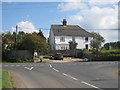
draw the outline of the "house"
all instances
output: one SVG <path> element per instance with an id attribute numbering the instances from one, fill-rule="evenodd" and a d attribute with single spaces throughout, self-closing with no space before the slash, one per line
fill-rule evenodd
<path id="1" fill-rule="evenodd" d="M 51 25 L 51 27 L 49 37 L 49 41 L 50 49 L 53 50 L 69 50 L 69 41 L 75 41 L 77 43 L 77 47 L 75 48 L 79 49 L 82 49 L 87 48 L 85 49 L 90 49 L 90 42 L 93 38 L 91 34 L 79 26 L 77 25 L 67 25 L 67 23 L 66 19 L 63 19 L 63 24 L 61 25 Z"/>

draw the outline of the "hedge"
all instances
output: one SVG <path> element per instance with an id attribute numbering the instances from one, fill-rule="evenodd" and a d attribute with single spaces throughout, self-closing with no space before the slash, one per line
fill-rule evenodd
<path id="1" fill-rule="evenodd" d="M 85 56 L 89 59 L 92 59 L 92 61 L 120 61 L 120 54 L 88 54 Z"/>

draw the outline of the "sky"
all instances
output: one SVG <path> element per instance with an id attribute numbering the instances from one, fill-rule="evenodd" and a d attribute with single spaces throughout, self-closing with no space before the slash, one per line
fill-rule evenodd
<path id="1" fill-rule="evenodd" d="M 18 25 L 18 31 L 23 31 L 28 33 L 37 32 L 41 29 L 46 38 L 47 37 L 49 36 L 50 26 L 53 24 L 61 25 L 64 18 L 67 20 L 69 26 L 70 25 L 78 25 L 86 30 L 86 31 L 91 32 L 96 32 L 103 36 L 104 37 L 106 42 L 113 42 L 118 41 L 118 1 L 120 0 L 64 0 L 55 2 L 55 0 L 54 1 L 48 0 L 46 2 L 40 1 L 38 3 L 38 0 L 36 2 L 32 0 L 33 1 L 29 0 L 26 2 L 18 2 L 14 0 L 4 0 L 6 1 L 2 2 L 2 9 L 1 7 L 2 13 L 2 31 L 7 32 L 9 31 L 14 33 L 16 25 Z"/>

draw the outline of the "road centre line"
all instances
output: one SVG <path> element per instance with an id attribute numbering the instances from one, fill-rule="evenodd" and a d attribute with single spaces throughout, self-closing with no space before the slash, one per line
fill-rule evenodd
<path id="1" fill-rule="evenodd" d="M 3 65 L 7 67 L 9 66 L 7 65 Z"/>
<path id="2" fill-rule="evenodd" d="M 21 65 L 17 65 L 15 66 L 19 66 Z"/>
<path id="3" fill-rule="evenodd" d="M 88 83 L 83 81 L 80 82 L 84 84 L 85 84 L 94 88 L 101 90 L 102 90 L 104 89 L 100 89 L 100 88 Z"/>
<path id="4" fill-rule="evenodd" d="M 76 78 L 71 76 L 64 73 L 63 74 L 63 75 L 71 78 L 75 80 L 79 80 Z"/>
<path id="5" fill-rule="evenodd" d="M 38 65 L 33 65 L 36 66 L 40 66 Z"/>
<path id="6" fill-rule="evenodd" d="M 50 68 L 52 68 L 52 65 L 50 63 Z"/>
<path id="7" fill-rule="evenodd" d="M 54 71 L 58 72 L 60 71 L 54 68 L 52 68 Z"/>
<path id="8" fill-rule="evenodd" d="M 14 65 L 9 65 L 12 66 L 16 66 Z"/>
<path id="9" fill-rule="evenodd" d="M 21 66 L 25 66 L 27 65 L 23 65 Z"/>

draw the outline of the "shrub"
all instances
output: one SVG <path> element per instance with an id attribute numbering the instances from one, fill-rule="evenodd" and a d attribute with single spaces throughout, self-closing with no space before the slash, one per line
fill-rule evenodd
<path id="1" fill-rule="evenodd" d="M 119 53 L 119 55 L 113 54 L 89 54 L 88 53 L 87 58 L 92 58 L 92 61 L 119 61 L 120 55 Z"/>
<path id="2" fill-rule="evenodd" d="M 92 49 L 90 52 L 88 49 L 83 49 L 83 53 L 86 54 L 91 54 L 92 53 Z"/>

